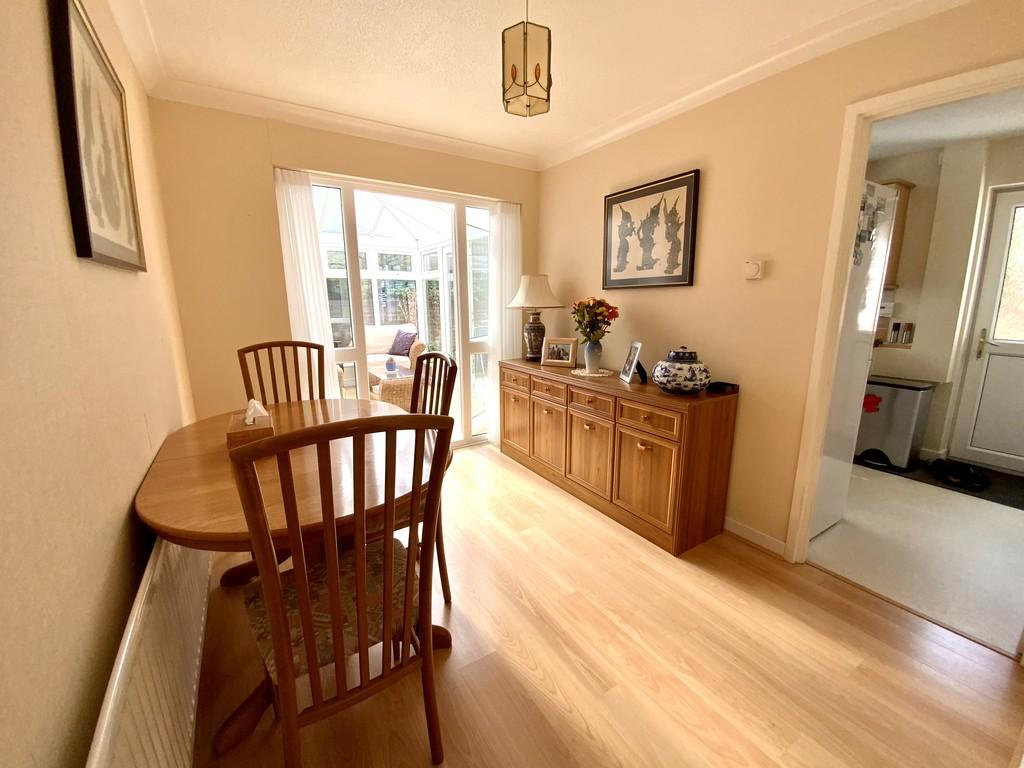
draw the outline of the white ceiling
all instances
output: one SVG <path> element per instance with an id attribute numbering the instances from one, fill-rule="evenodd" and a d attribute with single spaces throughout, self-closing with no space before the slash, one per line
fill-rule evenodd
<path id="1" fill-rule="evenodd" d="M 552 28 L 552 108 L 549 114 L 527 119 L 507 115 L 502 111 L 500 89 L 500 32 L 523 17 L 526 3 L 482 0 L 111 0 L 111 5 L 146 87 L 156 96 L 302 122 L 529 167 L 546 167 L 824 52 L 959 4 L 962 0 L 637 0 L 532 0 L 529 18 Z"/>
<path id="2" fill-rule="evenodd" d="M 870 158 L 874 159 L 938 148 L 952 142 L 973 139 L 1005 137 L 1024 133 L 1024 88 L 1017 88 L 963 100 L 909 113 L 877 122 L 872 126 Z"/>

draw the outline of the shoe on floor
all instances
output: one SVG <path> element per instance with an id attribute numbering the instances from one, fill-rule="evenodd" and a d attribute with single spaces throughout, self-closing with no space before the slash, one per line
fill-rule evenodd
<path id="1" fill-rule="evenodd" d="M 930 473 L 942 482 L 950 487 L 963 489 L 974 492 L 981 492 L 989 487 L 991 480 L 985 471 L 975 466 L 960 462 L 941 459 L 935 459 L 929 466 Z"/>

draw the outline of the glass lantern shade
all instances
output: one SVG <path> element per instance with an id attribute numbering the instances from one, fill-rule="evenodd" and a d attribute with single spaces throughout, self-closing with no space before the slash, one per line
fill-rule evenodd
<path id="1" fill-rule="evenodd" d="M 550 28 L 524 21 L 503 30 L 502 39 L 503 83 L 503 98 L 505 111 L 511 114 L 528 117 L 549 112 L 551 79 L 550 73 L 551 35 Z"/>

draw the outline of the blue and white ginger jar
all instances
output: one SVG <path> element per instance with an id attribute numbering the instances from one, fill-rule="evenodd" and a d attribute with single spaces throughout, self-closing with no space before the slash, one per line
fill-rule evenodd
<path id="1" fill-rule="evenodd" d="M 683 346 L 669 352 L 666 359 L 660 361 L 654 366 L 652 377 L 655 383 L 664 391 L 673 394 L 696 394 L 706 389 L 711 380 L 709 368 L 698 359 L 697 352 L 689 350 Z"/>

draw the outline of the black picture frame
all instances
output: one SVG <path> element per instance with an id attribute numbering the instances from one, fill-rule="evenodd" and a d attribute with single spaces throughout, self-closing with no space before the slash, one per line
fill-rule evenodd
<path id="1" fill-rule="evenodd" d="M 693 285 L 700 171 L 695 169 L 607 195 L 604 199 L 604 246 L 602 284 L 603 289 L 665 286 L 670 285 Z"/>
<path id="2" fill-rule="evenodd" d="M 48 0 L 51 53 L 58 122 L 70 218 L 77 256 L 124 269 L 145 271 L 146 267 L 129 136 L 125 91 L 83 7 L 75 0 Z"/>

